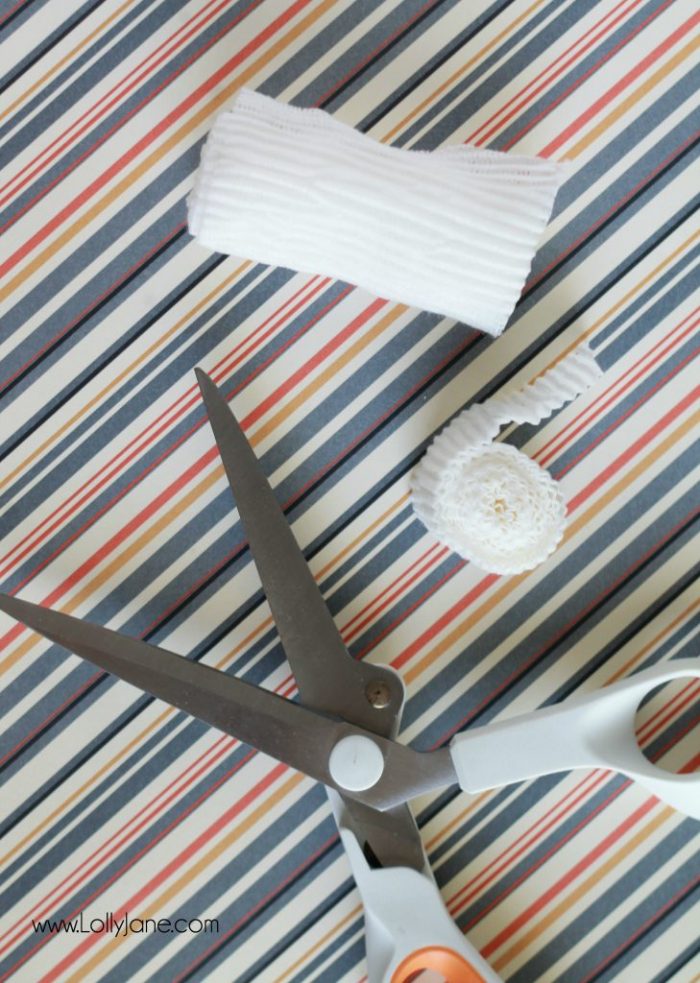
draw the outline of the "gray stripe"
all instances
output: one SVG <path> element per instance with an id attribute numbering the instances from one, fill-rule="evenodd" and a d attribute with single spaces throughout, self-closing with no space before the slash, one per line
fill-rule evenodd
<path id="1" fill-rule="evenodd" d="M 124 17 L 102 34 L 86 49 L 69 62 L 65 68 L 42 86 L 35 96 L 23 103 L 0 127 L 0 141 L 60 89 L 91 60 L 124 32 L 135 19 L 146 10 L 153 6 L 153 0 L 143 0 Z M 59 96 L 51 105 L 54 111 L 45 115 L 45 126 L 49 125 L 66 112 L 83 96 L 98 84 L 110 63 L 110 56 L 106 51 L 100 59 L 98 65 L 92 66 L 85 78 L 79 79 L 74 87 L 67 87 L 64 97 Z M 110 64 L 114 68 L 133 51 L 143 40 L 140 25 L 129 34 L 130 43 L 127 47 L 123 41 L 118 45 L 121 55 Z M 27 130 L 28 138 L 19 142 L 16 149 L 20 151 L 30 144 L 33 138 L 41 137 L 43 130 L 38 128 L 33 135 Z M 12 70 L 13 77 L 30 58 L 30 54 Z M 35 9 L 38 4 L 30 2 L 29 7 Z M 87 2 L 82 9 L 87 10 L 91 5 Z M 42 0 L 42 6 L 48 0 Z"/>

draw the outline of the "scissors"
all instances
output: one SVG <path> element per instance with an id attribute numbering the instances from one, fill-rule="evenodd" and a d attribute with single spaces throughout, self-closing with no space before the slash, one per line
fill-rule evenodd
<path id="1" fill-rule="evenodd" d="M 578 768 L 601 768 L 619 771 L 683 813 L 700 820 L 700 774 L 670 774 L 653 765 L 640 750 L 634 732 L 635 713 L 644 696 L 663 683 L 683 677 L 700 677 L 700 659 L 679 659 L 639 673 L 594 693 L 570 698 L 560 704 L 460 733 L 446 747 L 424 753 L 396 742 L 405 695 L 399 675 L 391 669 L 354 660 L 348 652 L 290 528 L 253 451 L 222 394 L 208 375 L 198 368 L 197 377 L 209 420 L 281 641 L 298 683 L 299 704 L 227 674 L 128 636 L 7 595 L 0 595 L 0 609 L 44 636 L 111 673 L 322 782 L 327 787 L 334 816 L 364 905 L 369 983 L 403 983 L 436 977 L 449 983 L 496 983 L 500 979 L 457 927 L 446 910 L 431 872 L 416 824 L 407 803 L 414 796 L 455 784 L 471 794 L 546 774 Z"/>

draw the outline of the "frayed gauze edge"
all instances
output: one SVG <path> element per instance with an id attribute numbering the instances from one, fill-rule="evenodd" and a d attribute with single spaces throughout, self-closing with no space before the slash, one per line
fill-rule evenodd
<path id="1" fill-rule="evenodd" d="M 205 144 L 195 185 L 188 201 L 189 229 L 201 244 L 213 250 L 312 274 L 321 274 L 352 283 L 383 298 L 442 314 L 496 336 L 502 332 L 522 291 L 539 240 L 549 218 L 565 168 L 552 162 L 459 145 L 444 147 L 432 152 L 400 149 L 376 142 L 318 109 L 300 109 L 243 88 L 229 110 L 218 116 Z"/>

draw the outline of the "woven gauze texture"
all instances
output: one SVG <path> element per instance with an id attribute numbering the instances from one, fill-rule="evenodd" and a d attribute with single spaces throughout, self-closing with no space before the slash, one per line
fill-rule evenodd
<path id="1" fill-rule="evenodd" d="M 415 513 L 438 540 L 486 571 L 501 574 L 518 574 L 541 564 L 554 550 L 565 532 L 566 506 L 559 485 L 545 469 L 511 445 L 493 442 L 505 423 L 537 423 L 593 385 L 602 373 L 585 343 L 523 389 L 500 393 L 484 404 L 476 404 L 463 411 L 434 439 L 412 476 L 412 496 Z"/>
<path id="2" fill-rule="evenodd" d="M 319 110 L 294 108 L 249 90 L 240 90 L 231 108 L 218 116 L 206 142 L 189 205 L 189 229 L 201 244 L 213 250 L 309 273 L 325 274 L 357 285 L 381 297 L 446 315 L 493 335 L 501 334 L 522 291 L 539 239 L 548 220 L 564 169 L 553 162 L 460 145 L 450 146 L 432 152 L 399 149 L 379 143 Z"/>

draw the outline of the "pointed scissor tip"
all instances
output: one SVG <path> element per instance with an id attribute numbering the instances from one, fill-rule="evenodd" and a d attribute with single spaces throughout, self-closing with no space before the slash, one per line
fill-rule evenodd
<path id="1" fill-rule="evenodd" d="M 14 610 L 16 610 L 16 599 L 9 595 L 4 593 L 0 593 L 0 610 L 10 613 Z"/>
<path id="2" fill-rule="evenodd" d="M 204 402 L 207 407 L 214 391 L 217 387 L 209 375 L 199 366 L 194 369 L 197 380 L 201 396 Z"/>
<path id="3" fill-rule="evenodd" d="M 41 605 L 26 601 L 8 594 L 0 593 L 0 610 L 11 617 L 33 630 L 42 631 L 41 624 L 46 612 L 50 612 L 50 608 L 45 608 Z"/>

